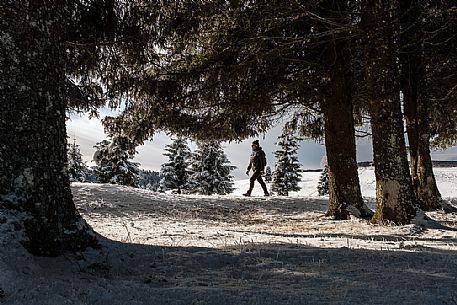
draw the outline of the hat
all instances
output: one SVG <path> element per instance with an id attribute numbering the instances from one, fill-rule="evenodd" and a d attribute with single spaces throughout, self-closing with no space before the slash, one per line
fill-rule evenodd
<path id="1" fill-rule="evenodd" d="M 259 140 L 256 140 L 252 142 L 252 145 L 255 145 L 259 147 L 260 145 L 259 144 Z"/>

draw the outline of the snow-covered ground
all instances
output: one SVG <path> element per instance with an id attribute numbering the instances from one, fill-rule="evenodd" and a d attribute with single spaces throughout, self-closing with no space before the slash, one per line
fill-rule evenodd
<path id="1" fill-rule="evenodd" d="M 103 248 L 56 258 L 33 257 L 21 248 L 19 241 L 21 237 L 20 215 L 1 211 L 0 216 L 0 304 L 48 305 L 73 304 L 165 304 L 362 304 L 425 304 L 430 305 L 457 304 L 457 213 L 427 212 L 428 221 L 419 216 L 413 224 L 405 226 L 376 226 L 360 220 L 334 221 L 323 216 L 326 208 L 327 198 L 317 196 L 316 188 L 320 173 L 310 172 L 302 174 L 301 191 L 292 193 L 287 197 L 263 197 L 261 189 L 257 183 L 251 199 L 240 195 L 247 190 L 249 180 L 237 181 L 235 193 L 225 196 L 204 196 L 163 194 L 120 186 L 93 184 L 73 184 L 73 191 L 76 204 L 87 221 L 99 235 Z M 439 188 L 444 198 L 457 207 L 457 168 L 436 168 L 435 172 Z M 373 168 L 362 168 L 359 172 L 363 195 L 369 207 L 374 208 L 375 182 Z"/>

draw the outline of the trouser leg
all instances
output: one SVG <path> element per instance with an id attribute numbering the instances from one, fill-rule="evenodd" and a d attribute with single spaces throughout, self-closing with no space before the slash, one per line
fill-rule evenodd
<path id="1" fill-rule="evenodd" d="M 264 194 L 268 194 L 268 192 L 265 182 L 264 182 L 260 173 L 260 171 L 257 179 L 257 180 L 260 184 L 264 192 Z"/>
<path id="2" fill-rule="evenodd" d="M 252 191 L 254 187 L 254 182 L 255 182 L 257 178 L 256 173 L 254 173 L 250 178 L 250 185 L 249 189 L 247 193 L 250 194 Z"/>
<path id="3" fill-rule="evenodd" d="M 263 190 L 265 195 L 269 194 L 265 183 L 262 178 L 261 173 L 260 171 L 255 171 L 257 172 L 254 172 L 250 179 L 250 187 L 248 193 L 249 195 L 252 191 L 254 186 L 254 182 L 257 181 L 258 181 L 261 186 Z"/>

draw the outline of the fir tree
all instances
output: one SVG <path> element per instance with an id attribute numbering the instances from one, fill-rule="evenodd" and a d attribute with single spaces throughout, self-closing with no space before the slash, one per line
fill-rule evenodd
<path id="1" fill-rule="evenodd" d="M 320 177 L 318 187 L 317 185 L 318 194 L 319 196 L 323 196 L 329 194 L 329 181 L 328 176 L 329 176 L 327 156 L 323 156 L 321 160 L 320 165 L 323 169 L 323 170 Z"/>
<path id="2" fill-rule="evenodd" d="M 139 187 L 145 189 L 156 191 L 159 187 L 160 181 L 160 176 L 159 172 L 152 171 L 148 170 L 142 170 L 140 171 L 139 180 Z"/>
<path id="3" fill-rule="evenodd" d="M 161 166 L 160 175 L 160 191 L 171 190 L 176 190 L 179 194 L 186 186 L 188 181 L 189 171 L 188 169 L 191 156 L 191 152 L 189 148 L 185 139 L 181 138 L 176 138 L 170 145 L 166 145 L 164 155 L 168 157 L 169 161 L 165 163 Z"/>
<path id="4" fill-rule="evenodd" d="M 103 140 L 94 146 L 97 150 L 93 157 L 97 165 L 94 170 L 98 178 L 98 181 L 102 183 L 109 183 L 132 186 L 133 187 L 138 187 L 139 177 L 139 164 L 128 160 L 131 157 L 128 152 L 119 145 L 118 146 L 114 140 L 112 144 L 109 140 Z"/>
<path id="5" fill-rule="evenodd" d="M 274 154 L 277 161 L 275 170 L 273 174 L 272 190 L 282 196 L 288 196 L 288 191 L 297 191 L 301 189 L 298 185 L 301 176 L 300 171 L 300 165 L 298 162 L 297 152 L 299 139 L 290 132 L 285 129 L 282 134 L 278 138 L 278 142 L 275 144 L 280 147 Z"/>
<path id="6" fill-rule="evenodd" d="M 268 166 L 266 166 L 265 171 L 265 182 L 271 182 L 272 180 L 272 172 L 270 167 Z"/>
<path id="7" fill-rule="evenodd" d="M 329 187 L 328 170 L 328 166 L 325 166 L 322 172 L 320 177 L 318 187 L 317 185 L 318 194 L 319 196 L 323 196 L 329 194 Z"/>
<path id="8" fill-rule="evenodd" d="M 82 155 L 79 147 L 76 143 L 76 139 L 74 138 L 73 143 L 69 143 L 67 152 L 68 158 L 68 162 L 67 169 L 69 176 L 71 182 L 87 182 L 87 175 L 89 174 L 89 170 L 82 158 Z"/>
<path id="9" fill-rule="evenodd" d="M 73 22 L 76 4 L 71 1 L 45 1 L 41 0 L 27 1 L 17 1 L 7 0 L 0 3 L 0 24 L 1 29 L 0 56 L 2 76 L 0 78 L 0 104 L 2 108 L 0 115 L 0 205 L 14 208 L 28 215 L 24 225 L 24 232 L 27 238 L 23 245 L 33 254 L 47 256 L 58 255 L 65 251 L 77 251 L 96 245 L 95 236 L 78 212 L 72 199 L 70 183 L 66 169 L 67 163 L 67 145 L 65 119 L 68 97 L 68 85 L 65 68 L 69 66 L 66 57 L 70 31 L 73 26 L 80 29 L 79 25 Z"/>
<path id="10" fill-rule="evenodd" d="M 233 178 L 230 174 L 230 172 L 237 167 L 231 165 L 219 142 L 209 142 L 207 143 L 199 143 L 197 149 L 194 153 L 192 158 L 191 175 L 189 181 L 189 189 L 196 190 L 194 191 L 205 195 L 218 194 L 223 195 L 231 193 L 233 190 Z"/>
<path id="11" fill-rule="evenodd" d="M 345 208 L 348 204 L 362 211 L 363 203 L 357 173 L 353 109 L 352 55 L 361 51 L 355 49 L 358 32 L 354 30 L 361 20 L 358 12 L 359 1 L 352 2 L 326 1 L 290 2 L 286 5 L 280 1 L 267 1 L 219 1 L 201 2 L 189 1 L 171 9 L 150 7 L 152 14 L 161 14 L 160 33 L 146 33 L 139 40 L 147 43 L 146 36 L 152 40 L 166 42 L 167 60 L 149 52 L 149 58 L 157 58 L 162 61 L 152 68 L 148 60 L 136 60 L 149 64 L 143 70 L 147 74 L 142 78 L 133 73 L 119 79 L 123 82 L 114 88 L 125 88 L 126 82 L 135 87 L 128 91 L 140 93 L 122 115 L 105 120 L 105 126 L 111 130 L 119 130 L 140 140 L 148 138 L 154 130 L 163 129 L 204 140 L 238 140 L 254 136 L 273 127 L 284 111 L 296 113 L 301 119 L 297 125 L 302 135 L 322 139 L 324 130 L 329 159 L 329 170 L 333 178 L 330 184 L 332 190 L 327 215 L 340 219 L 347 219 L 348 213 Z M 144 51 L 127 53 L 145 55 L 148 50 L 156 50 L 145 45 Z"/>
<path id="12" fill-rule="evenodd" d="M 95 168 L 97 168 L 97 166 L 87 167 L 87 173 L 85 177 L 85 182 L 96 183 L 98 183 L 98 177 L 96 171 L 95 173 Z"/>
<path id="13" fill-rule="evenodd" d="M 400 1 L 395 0 L 391 1 L 362 1 L 362 19 L 364 39 L 365 72 L 367 88 L 366 98 L 369 110 L 372 133 L 376 182 L 376 209 L 371 222 L 382 224 L 393 223 L 400 225 L 409 223 L 415 214 L 416 200 L 408 166 L 407 154 L 404 135 L 404 122 L 399 95 L 401 89 L 398 65 L 399 35 L 400 31 L 398 23 L 400 16 Z M 329 162 L 330 172 L 333 165 Z"/>

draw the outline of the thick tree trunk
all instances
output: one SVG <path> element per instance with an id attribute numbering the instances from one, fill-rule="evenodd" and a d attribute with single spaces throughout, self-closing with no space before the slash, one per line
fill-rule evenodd
<path id="1" fill-rule="evenodd" d="M 376 210 L 372 220 L 375 223 L 383 223 L 405 224 L 409 223 L 414 214 L 415 199 L 408 166 L 406 148 L 403 132 L 403 124 L 399 96 L 400 88 L 397 62 L 398 54 L 398 30 L 395 26 L 395 20 L 398 16 L 399 1 L 395 0 L 384 1 L 378 0 L 365 0 L 363 10 L 363 23 L 365 32 L 366 46 L 365 52 L 366 58 L 366 67 L 367 87 L 373 137 L 373 150 L 376 180 Z"/>
<path id="2" fill-rule="evenodd" d="M 408 138 L 409 142 L 410 162 L 410 168 L 413 187 L 420 206 L 423 210 L 432 210 L 441 207 L 441 195 L 437 187 L 433 171 L 430 150 L 430 134 L 426 88 L 426 69 L 423 61 L 422 40 L 422 33 L 420 16 L 421 14 L 419 2 L 411 0 L 406 0 L 401 2 L 401 11 L 402 15 L 401 22 L 402 27 L 400 60 L 402 76 L 401 81 L 401 87 L 404 98 L 404 106 Z"/>
<path id="3" fill-rule="evenodd" d="M 341 99 L 339 104 L 333 104 L 325 107 L 325 141 L 329 174 L 329 202 L 326 216 L 330 216 L 336 219 L 348 219 L 350 214 L 364 218 L 372 217 L 372 213 L 365 205 L 362 198 L 359 181 L 356 159 L 356 152 L 354 131 L 354 127 L 352 123 L 352 110 L 351 103 L 344 103 L 344 99 Z"/>
<path id="4" fill-rule="evenodd" d="M 349 58 L 342 56 L 334 61 L 335 65 L 331 71 L 329 90 L 323 108 L 325 120 L 325 142 L 329 175 L 329 203 L 326 215 L 334 217 L 336 219 L 348 219 L 350 214 L 365 218 L 373 216 L 371 212 L 364 204 L 361 193 L 356 158 L 355 134 L 352 108 L 351 83 L 351 76 L 349 66 Z M 336 49 L 341 56 L 345 50 L 345 46 L 338 46 Z"/>
<path id="5" fill-rule="evenodd" d="M 0 112 L 0 187 L 0 206 L 27 211 L 31 215 L 25 224 L 28 240 L 25 245 L 32 254 L 50 256 L 57 255 L 66 250 L 82 249 L 95 244 L 95 239 L 88 226 L 78 213 L 72 200 L 69 179 L 65 169 L 66 159 L 65 98 L 61 89 L 65 76 L 63 72 L 63 64 L 62 27 L 66 27 L 61 19 L 64 15 L 65 1 L 10 1 L 0 8 L 2 27 L 5 31 L 0 44 L 0 57 L 2 61 L 2 77 L 0 81 L 0 97 L 2 108 Z"/>
<path id="6" fill-rule="evenodd" d="M 348 219 L 350 214 L 369 219 L 373 214 L 365 205 L 362 198 L 360 187 L 356 157 L 355 135 L 352 102 L 352 76 L 349 32 L 345 32 L 342 37 L 336 37 L 327 44 L 323 65 L 327 71 L 329 82 L 322 105 L 325 121 L 325 142 L 327 157 L 329 181 L 329 202 L 326 215 L 339 219 Z M 321 4 L 326 10 L 322 12 L 322 16 L 335 20 L 339 20 L 341 24 L 348 23 L 347 8 L 347 3 L 330 0 Z"/>

